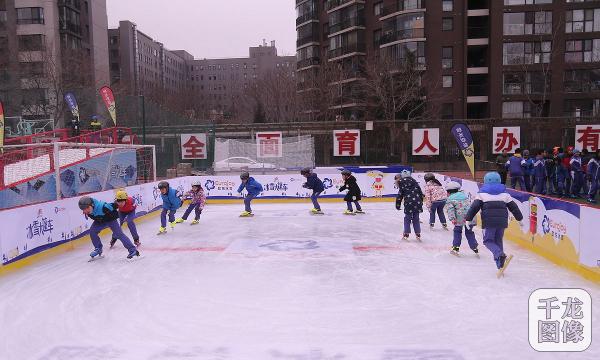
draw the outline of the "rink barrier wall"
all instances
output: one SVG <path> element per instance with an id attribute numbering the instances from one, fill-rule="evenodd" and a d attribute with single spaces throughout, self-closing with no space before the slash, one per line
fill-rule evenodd
<path id="1" fill-rule="evenodd" d="M 505 233 L 505 238 L 536 254 L 593 282 L 600 283 L 600 236 L 598 232 L 600 221 L 600 209 L 577 203 L 535 194 L 509 189 L 508 193 L 512 196 L 523 214 L 523 228 L 511 215 L 509 226 Z M 460 182 L 464 191 L 473 199 L 482 184 L 469 180 L 438 176 L 446 182 L 451 180 Z"/>
<path id="2" fill-rule="evenodd" d="M 70 198 L 1 211 L 0 219 L 0 252 L 1 256 L 0 275 L 26 266 L 51 256 L 73 250 L 80 245 L 90 244 L 89 229 L 93 221 L 84 217 L 78 207 L 78 198 Z M 284 174 L 254 176 L 263 186 L 263 192 L 253 203 L 310 202 L 309 197 L 313 191 L 301 187 L 305 180 L 301 175 Z M 208 204 L 227 204 L 238 203 L 242 209 L 242 198 L 237 195 L 237 189 L 240 183 L 239 175 L 232 176 L 192 176 L 170 179 L 170 185 L 182 193 L 191 189 L 191 182 L 200 179 L 204 186 Z M 352 168 L 363 193 L 363 201 L 393 201 L 397 190 L 394 183 L 394 175 L 406 167 L 376 167 L 372 168 Z M 137 206 L 136 223 L 159 213 L 162 202 L 156 182 L 126 187 L 127 193 L 136 200 Z M 342 207 L 344 193 L 339 193 L 338 189 L 343 183 L 338 169 L 320 169 L 319 176 L 324 182 L 326 188 L 319 201 L 326 202 L 339 202 Z M 116 189 L 94 193 L 89 195 L 101 200 L 110 202 L 114 201 Z M 414 174 L 422 180 L 422 174 Z M 101 234 L 106 234 L 108 229 Z"/>

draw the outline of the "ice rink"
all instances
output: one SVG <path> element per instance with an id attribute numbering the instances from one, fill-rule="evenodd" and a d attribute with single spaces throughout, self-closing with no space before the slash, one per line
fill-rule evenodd
<path id="1" fill-rule="evenodd" d="M 600 359 L 600 287 L 508 242 L 506 251 L 515 255 L 504 279 L 498 280 L 490 253 L 482 246 L 480 259 L 475 257 L 464 242 L 460 259 L 449 254 L 452 233 L 438 228 L 430 230 L 424 213 L 423 243 L 401 241 L 402 214 L 394 209 L 394 203 L 364 203 L 365 215 L 343 216 L 344 203 L 323 203 L 324 216 L 309 215 L 310 204 L 254 204 L 254 218 L 238 218 L 242 205 L 207 205 L 199 225 L 182 224 L 164 236 L 156 236 L 158 217 L 151 217 L 140 224 L 142 258 L 133 262 L 125 261 L 126 251 L 119 243 L 100 260 L 87 263 L 91 243 L 0 278 L 0 360 L 39 359 L 285 359 L 302 360 L 331 359 L 438 359 Z M 528 297 L 537 288 L 585 288 L 594 300 L 593 330 L 596 339 L 585 353 L 536 353 L 528 343 Z"/>

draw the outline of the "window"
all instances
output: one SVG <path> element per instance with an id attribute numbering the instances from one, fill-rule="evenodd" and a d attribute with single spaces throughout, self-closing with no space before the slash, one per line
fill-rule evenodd
<path id="1" fill-rule="evenodd" d="M 443 18 L 442 21 L 442 31 L 452 31 L 453 29 L 453 18 Z"/>
<path id="2" fill-rule="evenodd" d="M 578 118 L 582 117 L 586 117 L 597 116 L 600 112 L 600 99 L 579 99 L 575 100 L 564 100 L 564 116 L 568 116 Z"/>
<path id="3" fill-rule="evenodd" d="M 379 2 L 375 4 L 374 5 L 374 15 L 378 17 L 381 16 L 383 8 L 383 2 Z"/>
<path id="4" fill-rule="evenodd" d="M 578 9 L 574 10 L 566 11 L 565 30 L 568 33 L 570 33 L 600 31 L 600 9 Z"/>
<path id="5" fill-rule="evenodd" d="M 502 118 L 526 118 L 531 117 L 531 108 L 529 102 L 517 101 L 513 101 L 509 102 L 503 102 L 502 111 Z"/>
<path id="6" fill-rule="evenodd" d="M 7 11 L 3 10 L 0 10 L 0 29 L 2 29 L 6 27 L 7 19 Z"/>
<path id="7" fill-rule="evenodd" d="M 451 88 L 453 85 L 453 76 L 451 75 L 444 75 L 442 78 L 442 84 L 443 88 Z"/>
<path id="8" fill-rule="evenodd" d="M 452 69 L 453 67 L 453 47 L 442 47 L 442 69 Z"/>
<path id="9" fill-rule="evenodd" d="M 526 42 L 504 43 L 503 50 L 503 64 L 506 65 L 529 64 L 549 63 L 551 57 L 552 43 L 548 40 L 543 42 Z"/>
<path id="10" fill-rule="evenodd" d="M 43 51 L 45 48 L 44 40 L 44 36 L 40 34 L 35 35 L 18 35 L 18 47 L 19 51 Z"/>
<path id="11" fill-rule="evenodd" d="M 571 70 L 565 71 L 564 80 L 564 91 L 572 93 L 585 93 L 589 92 L 600 91 L 600 69 L 583 69 L 579 70 Z"/>
<path id="12" fill-rule="evenodd" d="M 445 12 L 449 12 L 453 11 L 453 0 L 442 0 L 442 10 Z"/>
<path id="13" fill-rule="evenodd" d="M 29 106 L 44 105 L 48 103 L 47 93 L 47 89 L 32 88 L 32 89 L 21 89 L 22 101 L 22 106 Z"/>
<path id="14" fill-rule="evenodd" d="M 529 12 L 507 13 L 504 14 L 504 35 L 514 35 L 537 34 L 552 34 L 552 11 L 539 11 L 537 12 Z"/>
<path id="15" fill-rule="evenodd" d="M 514 72 L 504 73 L 503 94 L 507 95 L 530 94 L 542 94 L 550 92 L 551 78 L 551 74 L 538 71 L 536 72 Z"/>
<path id="16" fill-rule="evenodd" d="M 442 119 L 453 119 L 454 117 L 454 108 L 453 103 L 443 103 L 441 107 L 441 113 L 440 115 Z"/>
<path id="17" fill-rule="evenodd" d="M 22 77 L 32 77 L 43 76 L 44 74 L 44 66 L 43 62 L 21 62 L 20 61 L 19 66 L 20 73 Z"/>
<path id="18" fill-rule="evenodd" d="M 600 62 L 600 39 L 589 39 L 587 40 L 570 40 L 566 41 L 565 62 L 570 63 L 575 63 Z"/>
<path id="19" fill-rule="evenodd" d="M 414 59 L 418 65 L 425 65 L 425 42 L 407 42 L 409 43 L 398 44 L 381 49 L 382 55 L 387 57 L 395 64 L 400 64 L 406 61 L 407 58 L 414 57 Z"/>
<path id="20" fill-rule="evenodd" d="M 552 4 L 553 0 L 504 0 L 504 5 L 520 5 L 539 4 Z"/>
<path id="21" fill-rule="evenodd" d="M 44 13 L 43 8 L 39 7 L 32 7 L 28 8 L 16 8 L 17 16 L 17 24 L 44 24 Z"/>
<path id="22" fill-rule="evenodd" d="M 382 30 L 381 43 L 388 43 L 400 40 L 412 38 L 420 38 L 424 37 L 424 24 L 425 14 L 420 12 L 416 13 L 412 13 L 398 16 L 385 20 L 382 26 Z"/>

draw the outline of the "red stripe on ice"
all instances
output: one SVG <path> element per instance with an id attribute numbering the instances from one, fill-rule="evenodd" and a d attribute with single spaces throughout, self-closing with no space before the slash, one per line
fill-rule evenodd
<path id="1" fill-rule="evenodd" d="M 143 245 L 140 249 L 141 251 L 160 252 L 221 252 L 226 249 L 223 247 L 184 247 L 172 248 L 164 247 L 160 248 L 152 247 L 143 247 Z"/>

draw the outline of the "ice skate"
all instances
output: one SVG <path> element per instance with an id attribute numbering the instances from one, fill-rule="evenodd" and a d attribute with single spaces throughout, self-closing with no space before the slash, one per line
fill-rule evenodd
<path id="1" fill-rule="evenodd" d="M 402 239 L 404 241 L 408 241 L 409 239 L 409 234 L 405 233 L 404 232 Z"/>
<path id="2" fill-rule="evenodd" d="M 476 257 L 479 258 L 480 258 L 479 252 L 478 248 L 474 248 L 476 249 L 473 249 L 473 253 L 474 252 Z"/>
<path id="3" fill-rule="evenodd" d="M 252 212 L 245 211 L 241 213 L 240 216 L 241 217 L 251 217 L 253 216 Z"/>
<path id="4" fill-rule="evenodd" d="M 128 254 L 127 259 L 131 259 L 135 257 L 139 257 L 140 255 L 139 251 L 136 249 L 134 248 L 130 250 Z"/>
<path id="5" fill-rule="evenodd" d="M 436 224 L 430 223 L 430 229 L 434 229 L 434 225 Z"/>
<path id="6" fill-rule="evenodd" d="M 160 231 L 156 234 L 159 235 L 166 234 L 167 230 L 166 227 L 160 227 L 159 230 Z"/>
<path id="7" fill-rule="evenodd" d="M 115 244 L 117 240 L 116 238 L 112 238 L 110 242 L 110 248 L 112 249 Z"/>
<path id="8" fill-rule="evenodd" d="M 497 274 L 497 278 L 504 277 L 504 274 L 506 269 L 513 258 L 513 255 L 509 255 L 507 258 L 507 256 L 503 254 L 500 258 L 502 266 L 498 271 Z"/>
<path id="9" fill-rule="evenodd" d="M 442 224 L 444 230 L 449 230 L 447 224 L 443 223 L 445 224 Z"/>
<path id="10" fill-rule="evenodd" d="M 323 212 L 319 209 L 313 208 L 312 210 L 311 208 L 311 213 L 314 215 L 323 215 Z"/>
<path id="11" fill-rule="evenodd" d="M 353 211 L 347 210 L 345 210 L 343 214 L 346 215 L 356 215 Z"/>
<path id="12" fill-rule="evenodd" d="M 356 209 L 355 214 L 364 214 L 366 213 L 362 210 L 357 210 Z"/>
<path id="13" fill-rule="evenodd" d="M 193 220 L 190 225 L 195 225 L 199 224 L 199 220 Z"/>
<path id="14" fill-rule="evenodd" d="M 102 255 L 102 251 L 103 252 L 101 248 L 95 248 L 90 254 L 90 259 L 87 261 L 90 262 L 100 259 L 101 259 L 105 256 Z"/>
<path id="15" fill-rule="evenodd" d="M 170 226 L 173 231 L 175 229 L 175 225 L 177 224 L 175 220 L 174 222 L 170 222 Z"/>
<path id="16" fill-rule="evenodd" d="M 460 255 L 459 250 L 460 252 L 460 248 L 457 246 L 453 246 L 450 252 L 451 254 L 456 256 L 459 257 Z"/>
<path id="17" fill-rule="evenodd" d="M 185 222 L 186 221 L 182 218 L 178 218 L 175 220 L 175 224 L 177 224 Z"/>
<path id="18" fill-rule="evenodd" d="M 416 239 L 418 242 L 422 242 L 421 234 L 416 234 Z"/>

